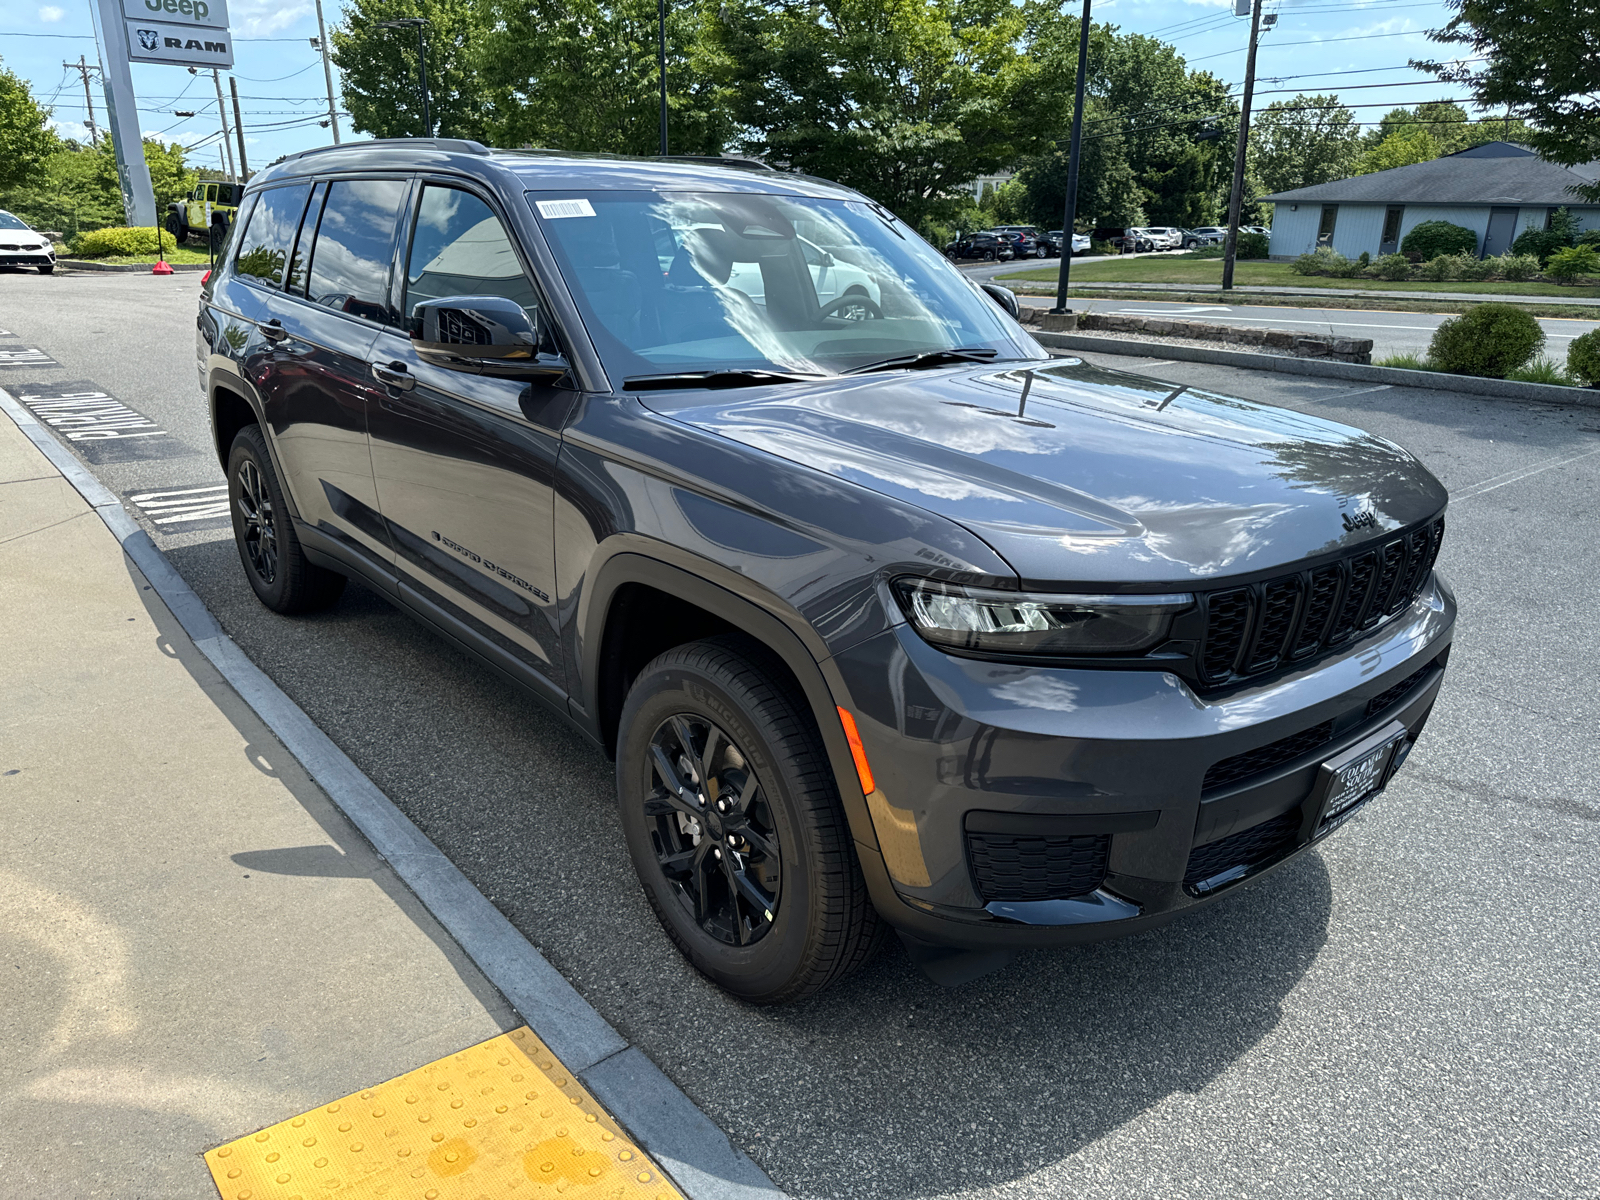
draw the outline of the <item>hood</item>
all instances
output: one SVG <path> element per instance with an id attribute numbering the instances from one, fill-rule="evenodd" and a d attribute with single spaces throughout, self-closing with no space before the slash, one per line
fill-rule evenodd
<path id="1" fill-rule="evenodd" d="M 965 368 L 872 375 L 726 392 L 650 393 L 642 401 L 662 415 L 938 513 L 979 535 L 1010 563 L 1026 587 L 1043 589 L 1088 584 L 1178 584 L 1265 571 L 1363 543 L 1437 514 L 1448 499 L 1442 485 L 1407 452 L 1383 438 L 1317 417 L 1065 359 L 1049 365 Z"/>

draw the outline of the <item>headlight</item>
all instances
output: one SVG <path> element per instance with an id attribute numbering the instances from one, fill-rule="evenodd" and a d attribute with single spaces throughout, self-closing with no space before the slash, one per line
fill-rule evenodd
<path id="1" fill-rule="evenodd" d="M 1152 648 L 1166 639 L 1173 617 L 1195 603 L 1191 594 L 1135 595 L 1036 595 L 975 588 L 909 577 L 894 581 L 895 593 L 910 623 L 925 640 L 942 648 L 1008 655 L 1073 656 L 1133 653 Z"/>

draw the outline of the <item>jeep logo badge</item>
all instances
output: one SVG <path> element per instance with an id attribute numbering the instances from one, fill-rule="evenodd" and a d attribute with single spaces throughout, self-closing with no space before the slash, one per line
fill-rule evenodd
<path id="1" fill-rule="evenodd" d="M 1342 513 L 1342 522 L 1346 532 L 1353 532 L 1366 528 L 1375 528 L 1377 524 L 1375 512 L 1370 508 L 1352 513 Z"/>

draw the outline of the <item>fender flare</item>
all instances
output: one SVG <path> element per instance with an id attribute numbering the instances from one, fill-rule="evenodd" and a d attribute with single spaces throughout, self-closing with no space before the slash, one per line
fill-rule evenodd
<path id="1" fill-rule="evenodd" d="M 608 558 L 595 574 L 580 619 L 583 633 L 581 670 L 585 696 L 594 698 L 593 706 L 598 711 L 605 635 L 616 593 L 627 584 L 641 584 L 678 597 L 701 608 L 756 639 L 783 660 L 799 684 L 822 739 L 854 839 L 876 851 L 877 841 L 849 746 L 837 713 L 835 697 L 846 693 L 829 657 L 818 658 L 794 630 L 770 610 L 696 573 L 642 552 L 643 547 L 622 549 Z M 605 742 L 601 714 L 597 711 L 589 716 L 596 734 Z M 750 580 L 742 579 L 743 590 L 750 591 Z"/>

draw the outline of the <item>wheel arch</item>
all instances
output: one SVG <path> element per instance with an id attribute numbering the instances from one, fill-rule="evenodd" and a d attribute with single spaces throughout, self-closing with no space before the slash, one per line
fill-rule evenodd
<path id="1" fill-rule="evenodd" d="M 824 665 L 793 629 L 761 605 L 693 572 L 631 549 L 611 556 L 595 574 L 583 628 L 581 673 L 586 697 L 592 698 L 591 726 L 608 754 L 615 757 L 620 714 L 630 683 L 647 661 L 672 646 L 721 633 L 743 634 L 761 645 L 778 660 L 816 725 L 845 806 L 854 839 L 875 849 L 877 844 L 848 743 L 837 714 L 834 688 L 825 676 Z M 648 611 L 647 624 L 634 624 L 633 613 Z"/>

